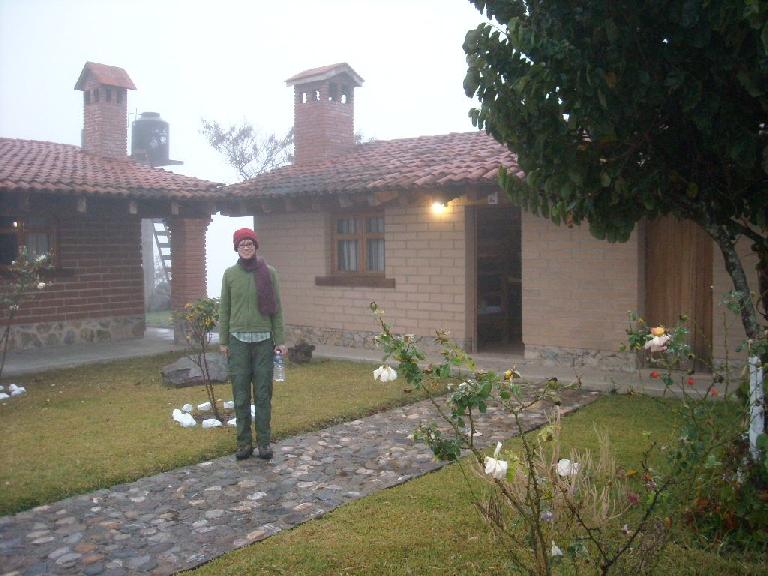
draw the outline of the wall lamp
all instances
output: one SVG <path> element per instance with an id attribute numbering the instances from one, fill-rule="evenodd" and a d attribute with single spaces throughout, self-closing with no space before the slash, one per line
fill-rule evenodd
<path id="1" fill-rule="evenodd" d="M 447 209 L 447 201 L 445 197 L 437 195 L 439 196 L 432 196 L 431 207 L 431 211 L 433 215 L 441 215 L 445 213 Z"/>

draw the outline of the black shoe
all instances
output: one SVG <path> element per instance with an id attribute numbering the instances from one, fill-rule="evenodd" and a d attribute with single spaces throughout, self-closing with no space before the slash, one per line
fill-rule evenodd
<path id="1" fill-rule="evenodd" d="M 258 446 L 258 458 L 266 460 L 271 460 L 273 457 L 273 453 L 272 449 L 268 446 Z"/>
<path id="2" fill-rule="evenodd" d="M 236 460 L 243 460 L 248 458 L 252 455 L 253 451 L 253 447 L 243 447 L 237 449 L 236 456 Z"/>

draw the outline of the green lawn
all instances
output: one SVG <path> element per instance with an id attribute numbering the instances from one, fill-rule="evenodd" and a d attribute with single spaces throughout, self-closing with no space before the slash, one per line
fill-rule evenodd
<path id="1" fill-rule="evenodd" d="M 7 514 L 48 502 L 234 452 L 235 438 L 233 429 L 226 427 L 220 429 L 182 428 L 171 419 L 171 411 L 187 403 L 197 404 L 208 400 L 203 386 L 178 389 L 164 388 L 161 383 L 160 368 L 178 358 L 178 353 L 54 371 L 9 379 L 26 387 L 27 395 L 0 402 L 0 438 L 4 439 L 0 457 L 0 514 Z M 314 361 L 308 365 L 288 365 L 286 382 L 275 385 L 273 403 L 273 432 L 277 438 L 295 434 L 416 400 L 419 396 L 403 391 L 403 380 L 384 384 L 373 379 L 373 366 L 357 363 L 330 361 Z M 230 385 L 216 385 L 217 397 L 225 401 L 232 398 Z"/>
<path id="2" fill-rule="evenodd" d="M 160 384 L 160 368 L 176 358 L 175 354 L 48 372 L 13 379 L 28 388 L 27 395 L 0 403 L 0 433 L 4 443 L 0 458 L 0 513 L 4 514 L 232 452 L 235 433 L 230 429 L 182 429 L 169 418 L 172 409 L 188 402 L 196 404 L 207 400 L 204 388 L 166 389 Z M 460 466 L 453 466 L 341 507 L 326 516 L 227 555 L 196 571 L 202 574 L 436 574 L 513 574 L 504 546 L 494 539 L 475 509 Z M 419 399 L 405 390 L 402 380 L 384 384 L 373 380 L 370 365 L 321 360 L 305 366 L 289 366 L 287 382 L 275 385 L 274 428 L 277 437 L 288 436 Z M 614 395 L 602 399 L 564 419 L 563 448 L 597 448 L 594 426 L 608 431 L 619 462 L 626 467 L 637 467 L 647 440 L 644 432 L 663 443 L 675 435 L 677 401 Z M 675 520 L 677 542 L 666 549 L 658 574 L 768 574 L 768 570 L 754 558 L 726 558 L 678 543 L 690 541 L 680 521 Z M 231 399 L 229 385 L 218 385 L 217 392 L 220 399 Z M 730 408 L 723 402 L 725 418 Z"/>
<path id="3" fill-rule="evenodd" d="M 439 471 L 344 506 L 321 518 L 224 556 L 194 571 L 196 575 L 275 574 L 308 575 L 365 574 L 410 575 L 478 575 L 514 573 L 503 545 L 495 539 L 473 506 L 471 495 L 459 466 L 451 465 Z M 594 427 L 610 431 L 612 444 L 620 461 L 627 465 L 638 462 L 642 456 L 644 432 L 649 431 L 662 443 L 675 433 L 675 401 L 660 401 L 641 396 L 608 396 L 564 419 L 564 447 L 597 449 Z M 691 547 L 669 545 L 656 573 L 675 575 L 747 575 L 768 574 L 768 569 L 755 558 L 726 558 Z M 483 489 L 475 478 L 473 489 L 479 492 Z"/>

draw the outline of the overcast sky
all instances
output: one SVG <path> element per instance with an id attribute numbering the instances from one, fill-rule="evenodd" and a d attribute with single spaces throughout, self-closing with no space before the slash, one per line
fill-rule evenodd
<path id="1" fill-rule="evenodd" d="M 388 139 L 473 130 L 467 114 L 473 103 L 463 95 L 462 83 L 466 67 L 461 47 L 466 31 L 477 26 L 482 17 L 467 0 L 231 0 L 0 0 L 0 136 L 79 144 L 82 125 L 82 92 L 73 89 L 86 60 L 124 68 L 138 89 L 128 93 L 129 122 L 137 112 L 154 111 L 170 124 L 170 157 L 185 162 L 172 171 L 218 182 L 231 183 L 238 178 L 206 143 L 199 133 L 201 117 L 229 124 L 246 119 L 265 133 L 285 133 L 293 123 L 292 89 L 284 84 L 287 78 L 306 69 L 346 61 L 365 81 L 356 91 L 354 128 L 366 138 Z M 221 273 L 235 258 L 228 242 L 233 228 L 250 222 L 215 219 L 208 233 L 209 294 L 218 295 Z"/>

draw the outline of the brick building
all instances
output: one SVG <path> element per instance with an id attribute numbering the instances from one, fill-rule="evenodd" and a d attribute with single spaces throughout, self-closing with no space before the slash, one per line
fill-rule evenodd
<path id="1" fill-rule="evenodd" d="M 178 309 L 186 302 L 205 295 L 205 233 L 220 185 L 139 164 L 127 156 L 127 90 L 136 89 L 124 69 L 88 62 L 74 87 L 84 93 L 83 147 L 47 142 L 0 138 L 0 278 L 22 245 L 33 253 L 53 251 L 55 267 L 50 273 L 51 286 L 38 294 L 33 303 L 22 307 L 11 332 L 10 350 L 81 342 L 112 341 L 144 335 L 144 300 L 140 229 L 142 218 L 164 218 L 170 227 L 174 262 L 171 286 L 173 308 Z"/>
<path id="2" fill-rule="evenodd" d="M 693 320 L 693 345 L 706 354 L 714 343 L 714 357 L 724 357 L 724 336 L 733 347 L 744 337 L 740 322 L 734 315 L 723 321 L 719 297 L 732 286 L 714 244 L 693 224 L 663 220 L 639 226 L 626 244 L 610 244 L 593 238 L 585 227 L 560 227 L 507 204 L 495 181 L 500 163 L 515 171 L 515 156 L 482 132 L 356 143 L 354 133 L 354 89 L 364 80 L 346 63 L 304 71 L 286 81 L 295 91 L 295 163 L 226 188 L 223 213 L 254 216 L 262 253 L 279 270 L 289 339 L 354 346 L 372 346 L 376 327 L 367 305 L 376 300 L 397 331 L 430 337 L 436 328 L 445 328 L 468 350 L 525 354 L 526 358 L 561 364 L 624 368 L 634 366 L 634 357 L 616 352 L 624 338 L 628 311 L 638 311 L 652 322 L 674 324 L 678 314 L 686 312 Z"/>

